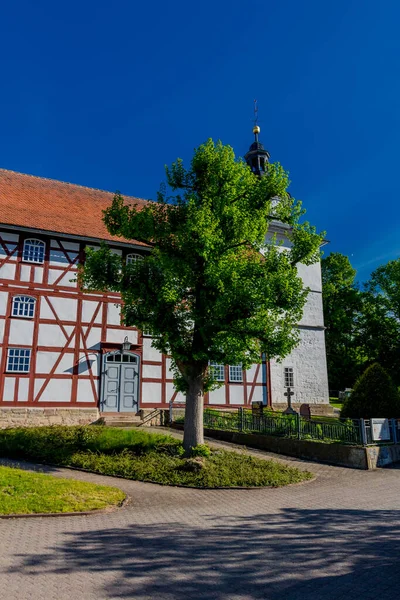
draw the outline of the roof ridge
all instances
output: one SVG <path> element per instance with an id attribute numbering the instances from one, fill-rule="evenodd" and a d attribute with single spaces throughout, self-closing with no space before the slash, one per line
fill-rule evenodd
<path id="1" fill-rule="evenodd" d="M 0 168 L 0 172 L 10 173 L 24 176 L 47 181 L 64 184 L 65 185 L 72 186 L 89 190 L 94 191 L 110 194 L 114 194 L 117 192 L 112 192 L 108 190 L 103 190 L 103 189 L 86 186 L 80 184 L 63 181 L 56 179 L 47 177 L 43 177 L 31 174 L 19 172 L 9 169 Z M 151 202 L 151 200 L 146 199 L 134 196 L 127 195 L 120 192 L 123 197 L 131 198 L 137 200 L 141 200 L 145 202 Z"/>

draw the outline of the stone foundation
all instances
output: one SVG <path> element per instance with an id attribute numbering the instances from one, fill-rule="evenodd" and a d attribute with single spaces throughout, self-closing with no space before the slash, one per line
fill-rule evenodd
<path id="1" fill-rule="evenodd" d="M 328 403 L 318 403 L 314 404 L 309 402 L 310 411 L 312 416 L 337 416 L 335 412 L 333 407 Z M 287 406 L 287 403 L 277 403 L 273 402 L 273 409 L 278 412 L 286 410 Z M 292 407 L 296 412 L 300 412 L 300 408 L 302 404 L 292 402 Z"/>
<path id="2" fill-rule="evenodd" d="M 30 408 L 11 407 L 3 408 L 0 408 L 0 429 L 15 427 L 28 427 L 58 425 L 86 425 L 96 422 L 99 418 L 99 412 L 97 408 Z"/>

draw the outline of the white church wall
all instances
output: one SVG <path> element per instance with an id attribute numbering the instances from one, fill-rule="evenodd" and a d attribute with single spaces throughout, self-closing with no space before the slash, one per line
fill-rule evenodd
<path id="1" fill-rule="evenodd" d="M 56 325 L 49 324 L 45 324 L 41 323 L 39 327 L 38 340 L 38 345 L 48 347 L 64 347 L 67 341 L 65 336 L 62 330 L 57 323 Z M 64 329 L 68 336 L 69 337 L 73 330 L 73 326 L 69 326 L 65 325 Z M 73 347 L 74 341 L 74 335 L 72 339 L 69 343 L 69 347 Z"/>
<path id="2" fill-rule="evenodd" d="M 90 381 L 91 380 L 83 379 L 78 380 L 77 402 L 91 402 L 96 403 L 93 393 L 92 385 Z M 97 382 L 96 385 L 97 388 Z"/>
<path id="3" fill-rule="evenodd" d="M 309 292 L 306 303 L 303 310 L 303 315 L 299 323 L 301 325 L 312 327 L 324 327 L 323 315 L 322 294 L 313 292 Z"/>
<path id="4" fill-rule="evenodd" d="M 34 267 L 34 282 L 37 283 L 43 283 L 43 275 L 44 271 L 43 267 Z"/>
<path id="5" fill-rule="evenodd" d="M 147 337 L 143 338 L 143 360 L 146 361 L 157 361 L 161 362 L 162 355 L 159 351 L 151 346 L 152 341 L 151 338 L 145 338 Z"/>
<path id="6" fill-rule="evenodd" d="M 140 399 L 140 404 L 153 403 L 161 403 L 161 383 L 151 382 L 142 382 L 142 396 Z"/>
<path id="7" fill-rule="evenodd" d="M 107 323 L 110 325 L 121 325 L 121 317 L 120 315 L 121 311 L 121 307 L 119 304 L 109 303 L 108 302 L 107 309 Z"/>
<path id="8" fill-rule="evenodd" d="M 27 345 L 28 347 L 32 345 L 33 333 L 33 329 L 34 325 L 33 321 L 28 321 L 25 319 L 12 319 L 10 325 L 9 343 L 19 345 Z"/>
<path id="9" fill-rule="evenodd" d="M 143 364 L 142 369 L 142 377 L 147 378 L 157 378 L 161 380 L 162 374 L 161 365 L 151 365 Z"/>
<path id="10" fill-rule="evenodd" d="M 169 403 L 172 399 L 176 391 L 173 383 L 171 382 L 167 382 L 166 387 L 166 402 Z M 175 403 L 184 403 L 185 401 L 185 397 L 183 393 L 179 392 L 178 392 L 175 397 L 173 401 L 175 406 Z"/>
<path id="11" fill-rule="evenodd" d="M 263 402 L 264 400 L 263 387 L 257 385 L 254 389 L 253 396 L 252 394 L 251 402 Z M 251 386 L 247 386 L 247 398 L 250 399 L 252 388 Z"/>
<path id="12" fill-rule="evenodd" d="M 26 402 L 28 399 L 29 384 L 29 380 L 28 378 L 20 377 L 19 379 L 18 392 L 18 396 L 17 400 L 20 402 Z"/>
<path id="13" fill-rule="evenodd" d="M 20 275 L 20 280 L 23 281 L 29 281 L 30 279 L 31 265 L 26 264 L 22 264 L 21 266 Z"/>
<path id="14" fill-rule="evenodd" d="M 229 388 L 229 401 L 231 405 L 242 405 L 244 402 L 244 386 L 242 385 L 230 385 Z"/>
<path id="15" fill-rule="evenodd" d="M 72 383 L 72 379 L 64 379 L 61 381 L 57 379 L 50 379 L 47 383 L 45 388 L 40 398 L 39 397 L 39 402 L 52 402 L 57 403 L 66 402 L 70 402 L 71 396 Z"/>
<path id="16" fill-rule="evenodd" d="M 93 326 L 87 336 L 86 341 L 86 345 L 89 350 L 99 350 L 100 346 L 102 331 L 101 327 L 97 327 Z M 84 333 L 86 333 L 87 328 L 83 327 Z"/>
<path id="17" fill-rule="evenodd" d="M 302 279 L 305 287 L 309 288 L 313 291 L 322 291 L 321 266 L 320 262 L 309 265 L 297 264 L 297 268 L 298 274 Z"/>
<path id="18" fill-rule="evenodd" d="M 6 313 L 8 297 L 8 293 L 6 292 L 0 292 L 0 315 L 4 316 Z"/>
<path id="19" fill-rule="evenodd" d="M 16 378 L 12 376 L 5 376 L 4 386 L 3 397 L 3 401 L 8 402 L 10 402 L 14 400 L 15 388 L 15 380 Z"/>
<path id="20" fill-rule="evenodd" d="M 15 279 L 16 265 L 17 264 L 9 262 L 4 264 L 4 265 L 0 267 L 0 279 L 4 279 L 13 280 Z"/>
<path id="21" fill-rule="evenodd" d="M 82 322 L 87 323 L 91 322 L 95 312 L 98 308 L 99 303 L 96 301 L 82 300 Z M 94 323 L 101 324 L 102 317 L 101 310 L 98 310 L 97 314 L 94 320 Z"/>
<path id="22" fill-rule="evenodd" d="M 225 386 L 216 389 L 209 392 L 209 404 L 212 405 L 225 404 Z"/>
<path id="23" fill-rule="evenodd" d="M 324 336 L 324 330 L 300 330 L 300 344 L 281 363 L 271 360 L 271 381 L 272 403 L 285 403 L 284 367 L 293 367 L 294 381 L 292 403 L 308 403 L 312 404 L 323 403 L 329 403 L 329 399 Z"/>

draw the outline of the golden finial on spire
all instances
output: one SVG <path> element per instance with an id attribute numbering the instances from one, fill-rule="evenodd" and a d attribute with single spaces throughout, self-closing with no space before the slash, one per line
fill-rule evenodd
<path id="1" fill-rule="evenodd" d="M 254 120 L 253 133 L 256 137 L 256 139 L 257 141 L 257 137 L 260 132 L 260 128 L 258 124 L 258 108 L 257 101 L 258 100 L 254 99 Z"/>

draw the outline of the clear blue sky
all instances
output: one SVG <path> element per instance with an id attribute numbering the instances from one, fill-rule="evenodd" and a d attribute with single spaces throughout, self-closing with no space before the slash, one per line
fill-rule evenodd
<path id="1" fill-rule="evenodd" d="M 194 148 L 209 137 L 231 144 L 242 157 L 251 142 L 253 98 L 258 98 L 262 140 L 271 155 L 291 172 L 291 194 L 303 200 L 310 221 L 327 232 L 331 250 L 348 253 L 362 280 L 381 263 L 400 255 L 399 165 L 400 3 L 396 0 L 340 0 L 218 1 L 133 2 L 128 0 L 72 0 L 67 3 L 23 0 L 3 3 L 0 24 L 1 83 L 0 104 L 0 167 L 152 199 L 164 177 L 164 165 L 180 156 L 188 161 Z"/>

